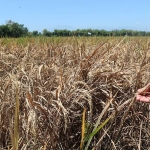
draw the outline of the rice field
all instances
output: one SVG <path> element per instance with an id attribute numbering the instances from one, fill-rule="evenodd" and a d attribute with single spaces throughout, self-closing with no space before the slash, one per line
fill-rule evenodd
<path id="1" fill-rule="evenodd" d="M 8 39 L 10 38 L 0 39 L 0 150 L 73 150 L 77 149 L 100 150 L 148 150 L 150 147 L 150 123 L 149 105 L 137 102 L 135 98 L 137 90 L 150 82 L 150 37 L 59 37 L 45 38 L 30 38 Z"/>

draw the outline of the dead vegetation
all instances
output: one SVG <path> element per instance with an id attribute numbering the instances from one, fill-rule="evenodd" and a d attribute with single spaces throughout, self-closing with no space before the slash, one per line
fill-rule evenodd
<path id="1" fill-rule="evenodd" d="M 150 82 L 150 39 L 142 38 L 132 38 L 128 37 L 124 38 L 98 38 L 94 37 L 86 38 L 77 38 L 73 37 L 71 38 L 39 39 L 25 39 L 24 40 L 8 39 L 7 44 L 4 39 L 0 39 L 0 148 L 4 150 L 12 147 L 11 136 L 14 129 L 16 100 L 18 95 L 19 103 L 19 113 L 18 117 L 19 123 L 19 139 L 18 144 L 19 150 L 33 149 L 46 150 L 54 149 L 55 150 L 80 149 L 82 117 L 82 112 L 86 107 L 86 121 L 90 124 L 92 131 L 95 126 L 100 124 L 113 113 L 115 114 L 111 119 L 94 137 L 90 143 L 89 149 L 108 150 L 123 150 L 130 149 L 147 150 L 150 146 L 150 138 L 149 109 L 148 104 L 139 103 L 135 101 L 135 96 L 137 89 Z"/>

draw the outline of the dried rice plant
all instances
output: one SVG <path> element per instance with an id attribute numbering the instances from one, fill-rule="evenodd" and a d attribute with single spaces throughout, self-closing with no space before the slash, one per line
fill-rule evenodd
<path id="1" fill-rule="evenodd" d="M 36 149 L 46 150 L 53 149 L 58 149 L 62 150 L 71 149 L 80 149 L 81 137 L 83 142 L 82 123 L 82 114 L 84 109 L 86 109 L 84 119 L 90 126 L 89 134 L 102 124 L 109 118 L 109 120 L 91 139 L 89 143 L 85 142 L 84 145 L 88 144 L 89 149 L 97 150 L 118 149 L 122 150 L 131 149 L 148 149 L 150 146 L 149 108 L 147 104 L 139 103 L 135 101 L 136 90 L 150 82 L 150 39 L 143 37 L 108 37 L 104 38 L 94 37 L 71 37 L 67 38 L 31 38 L 9 39 L 0 39 L 0 147 L 2 150 L 13 149 L 13 140 L 10 138 L 14 135 L 9 132 L 18 134 L 15 142 L 19 150 Z M 18 129 L 17 131 L 15 120 L 18 116 Z M 18 92 L 16 95 L 16 87 L 14 83 L 18 85 Z M 18 113 L 14 116 L 16 108 Z M 16 107 L 19 106 L 19 111 Z"/>

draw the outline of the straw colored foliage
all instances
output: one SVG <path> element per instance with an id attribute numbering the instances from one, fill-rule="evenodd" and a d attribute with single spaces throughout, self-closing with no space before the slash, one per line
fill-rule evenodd
<path id="1" fill-rule="evenodd" d="M 150 138 L 149 109 L 148 105 L 136 102 L 135 97 L 136 91 L 150 81 L 150 39 L 145 37 L 107 37 L 103 38 L 97 37 L 70 37 L 68 38 L 31 38 L 9 39 L 0 39 L 0 149 L 4 150 L 11 149 L 27 150 L 29 149 L 40 150 L 61 149 L 59 150 L 77 149 L 81 149 L 80 142 L 84 140 L 84 135 L 82 132 L 85 128 L 82 129 L 82 114 L 84 109 L 86 109 L 84 119 L 90 126 L 90 133 L 94 129 L 99 126 L 108 118 L 111 120 L 94 136 L 89 143 L 85 142 L 84 145 L 89 144 L 89 149 L 95 149 L 102 150 L 115 149 L 119 150 L 134 149 L 144 150 L 150 148 Z M 13 139 L 15 133 L 18 138 Z M 12 145 L 16 142 L 16 146 Z M 17 116 L 16 112 L 20 113 Z"/>

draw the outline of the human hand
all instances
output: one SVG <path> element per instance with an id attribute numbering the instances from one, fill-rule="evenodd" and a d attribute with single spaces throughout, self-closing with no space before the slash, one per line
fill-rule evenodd
<path id="1" fill-rule="evenodd" d="M 150 83 L 148 84 L 144 87 L 140 89 L 138 89 L 137 93 L 136 100 L 142 102 L 150 103 Z"/>

